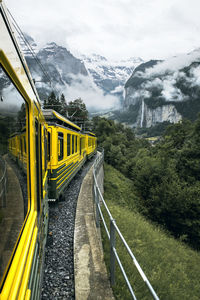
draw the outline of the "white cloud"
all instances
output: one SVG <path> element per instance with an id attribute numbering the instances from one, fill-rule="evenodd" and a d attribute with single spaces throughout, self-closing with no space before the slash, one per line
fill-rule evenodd
<path id="1" fill-rule="evenodd" d="M 191 85 L 194 86 L 200 86 L 200 66 L 199 66 L 195 68 L 193 68 L 191 69 L 190 74 L 192 76 L 191 81 Z"/>
<path id="2" fill-rule="evenodd" d="M 7 0 L 7 5 L 16 19 L 23 31 L 27 31 L 42 43 L 52 40 L 60 44 L 70 47 L 70 50 L 77 51 L 88 54 L 93 53 L 99 53 L 110 58 L 120 59 L 125 57 L 138 56 L 145 59 L 156 58 L 161 58 L 179 53 L 189 52 L 200 45 L 200 39 L 199 35 L 200 27 L 200 20 L 199 16 L 200 6 L 199 0 L 135 0 L 103 0 L 99 1 L 89 0 L 77 0 L 69 1 L 61 0 L 57 1 L 51 0 L 23 0 L 19 1 L 13 0 Z"/>
<path id="3" fill-rule="evenodd" d="M 66 89 L 64 91 L 62 87 L 62 89 L 65 96 L 68 102 L 74 100 L 78 98 L 81 98 L 86 105 L 87 109 L 91 111 L 92 110 L 105 110 L 119 107 L 119 98 L 111 95 L 104 95 L 103 91 L 98 87 L 93 82 L 90 77 L 83 76 L 79 75 L 79 77 L 75 77 L 72 74 L 72 78 L 74 77 L 74 79 L 71 85 L 70 86 L 66 85 Z"/>
<path id="4" fill-rule="evenodd" d="M 151 75 L 161 74 L 161 75 L 166 73 L 167 72 L 174 72 L 188 66 L 193 62 L 195 61 L 199 61 L 200 63 L 200 49 L 195 50 L 197 51 L 192 51 L 191 53 L 187 54 L 180 54 L 175 57 L 171 57 L 162 62 L 159 63 L 153 67 L 148 69 L 146 69 L 145 74 L 144 76 L 149 77 L 153 76 Z"/>

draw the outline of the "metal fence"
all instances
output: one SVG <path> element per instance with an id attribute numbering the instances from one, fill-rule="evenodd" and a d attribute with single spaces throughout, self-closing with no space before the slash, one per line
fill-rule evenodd
<path id="1" fill-rule="evenodd" d="M 0 158 L 0 167 L 1 169 L 0 176 L 1 174 L 0 179 L 0 207 L 5 207 L 6 205 L 6 201 L 7 185 L 7 169 L 5 160 L 1 157 Z"/>
<path id="2" fill-rule="evenodd" d="M 99 227 L 100 225 L 100 219 L 101 219 L 108 237 L 110 244 L 110 273 L 111 285 L 115 285 L 115 262 L 117 261 L 118 264 L 125 280 L 131 295 L 133 299 L 137 299 L 134 292 L 126 273 L 121 261 L 117 252 L 116 245 L 116 233 L 118 235 L 124 245 L 126 250 L 130 256 L 142 279 L 145 283 L 154 299 L 159 300 L 159 298 L 155 292 L 153 288 L 143 271 L 128 245 L 120 231 L 107 206 L 98 185 L 97 179 L 97 175 L 101 166 L 102 166 L 104 159 L 104 152 L 102 151 L 95 160 L 93 172 L 93 188 L 94 198 L 96 206 L 96 226 Z M 109 218 L 110 224 L 110 231 L 108 228 L 103 214 L 101 209 L 101 205 L 103 205 Z"/>

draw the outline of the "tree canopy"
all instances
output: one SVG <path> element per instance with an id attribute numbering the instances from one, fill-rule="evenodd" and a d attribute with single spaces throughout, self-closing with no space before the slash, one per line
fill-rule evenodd
<path id="1" fill-rule="evenodd" d="M 61 94 L 60 98 L 55 95 L 54 91 L 52 91 L 47 99 L 44 100 L 44 103 L 43 108 L 46 109 L 52 109 L 56 111 L 62 115 L 66 117 L 67 115 L 67 106 L 64 94 Z"/>
<path id="2" fill-rule="evenodd" d="M 61 94 L 60 98 L 56 96 L 54 91 L 52 91 L 49 96 L 44 102 L 43 108 L 46 109 L 52 109 L 56 111 L 65 117 L 66 117 L 77 124 L 78 125 L 84 127 L 82 128 L 87 128 L 91 126 L 91 125 L 88 118 L 88 112 L 86 106 L 81 98 L 76 99 L 73 101 L 71 101 L 67 104 L 64 94 Z"/>
<path id="3" fill-rule="evenodd" d="M 99 118 L 94 118 L 94 130 L 98 137 L 98 143 L 105 148 L 105 161 L 112 165 L 133 181 L 133 185 L 137 195 L 137 205 L 140 212 L 169 231 L 176 237 L 189 244 L 196 249 L 200 249 L 200 221 L 199 217 L 200 213 L 200 117 L 193 123 L 185 119 L 180 123 L 168 126 L 157 145 L 151 146 L 145 139 L 137 139 L 131 129 L 123 127 L 121 124 L 116 124 L 112 121 Z"/>

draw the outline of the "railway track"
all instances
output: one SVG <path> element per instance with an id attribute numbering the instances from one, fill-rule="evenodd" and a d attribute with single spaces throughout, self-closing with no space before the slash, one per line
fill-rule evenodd
<path id="1" fill-rule="evenodd" d="M 65 191 L 65 200 L 61 202 L 54 202 L 49 204 L 49 225 L 46 250 L 45 253 L 45 260 L 43 282 L 41 300 L 58 299 L 66 300 L 75 299 L 74 270 L 74 258 L 73 247 L 74 231 L 76 208 L 78 196 L 83 179 L 94 162 L 95 156 L 91 161 L 87 162 L 72 181 Z"/>

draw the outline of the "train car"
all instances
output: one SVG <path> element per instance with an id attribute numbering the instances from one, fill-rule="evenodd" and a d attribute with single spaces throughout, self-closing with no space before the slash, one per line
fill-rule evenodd
<path id="1" fill-rule="evenodd" d="M 22 128 L 21 132 L 17 132 L 12 134 L 8 141 L 8 147 L 10 156 L 11 156 L 22 169 L 26 174 L 27 166 L 27 161 L 26 142 L 26 129 L 24 126 L 23 129 Z"/>
<path id="2" fill-rule="evenodd" d="M 88 159 L 89 159 L 96 154 L 97 150 L 97 139 L 94 133 L 90 132 L 85 132 L 86 134 L 86 141 L 87 147 L 86 154 Z"/>
<path id="3" fill-rule="evenodd" d="M 9 146 L 9 153 L 13 160 L 17 161 L 17 160 L 19 156 L 19 140 L 18 136 L 21 134 L 17 132 L 12 134 L 11 133 L 11 137 L 10 135 L 8 142 Z"/>
<path id="4" fill-rule="evenodd" d="M 0 299 L 39 299 L 44 249 L 47 233 L 48 220 L 47 179 L 48 172 L 47 167 L 47 124 L 42 113 L 38 95 L 16 38 L 15 31 L 10 20 L 8 12 L 3 2 L 4 1 L 0 1 L 0 74 L 1 78 L 0 95 L 0 119 L 1 123 L 0 140 L 0 149 L 6 164 L 0 166 L 0 176 L 7 176 L 3 184 L 7 183 L 6 189 L 7 191 L 5 204 L 0 202 Z M 21 168 L 17 169 L 9 158 L 8 151 L 9 146 L 13 157 L 17 158 L 26 172 L 27 176 L 20 176 Z M 15 134 L 19 127 L 20 134 Z M 3 171 L 5 166 L 6 172 Z"/>
<path id="5" fill-rule="evenodd" d="M 87 146 L 86 142 L 87 136 L 83 133 L 81 133 L 81 128 L 67 119 L 62 116 L 54 110 L 43 110 L 43 113 L 48 124 L 48 149 L 49 161 L 48 165 L 49 175 L 49 190 L 48 194 L 49 198 L 49 201 L 54 201 L 60 198 L 63 198 L 63 192 L 64 190 L 75 175 L 80 169 L 83 165 L 86 160 L 87 156 Z"/>
<path id="6" fill-rule="evenodd" d="M 0 75 L 1 79 L 0 94 L 0 121 L 2 130 L 0 132 L 0 154 L 5 161 L 6 173 L 0 163 L 0 176 L 6 176 L 6 201 L 3 207 L 0 203 L 0 299 L 39 299 L 44 255 L 48 224 L 48 200 L 61 198 L 63 191 L 88 158 L 92 157 L 96 152 L 96 138 L 93 133 L 82 132 L 80 127 L 70 121 L 54 111 L 50 110 L 43 113 L 41 109 L 39 98 L 25 60 L 22 54 L 4 3 L 0 0 Z M 10 160 L 9 155 L 15 160 L 16 164 Z M 22 169 L 26 176 L 21 176 Z"/>

